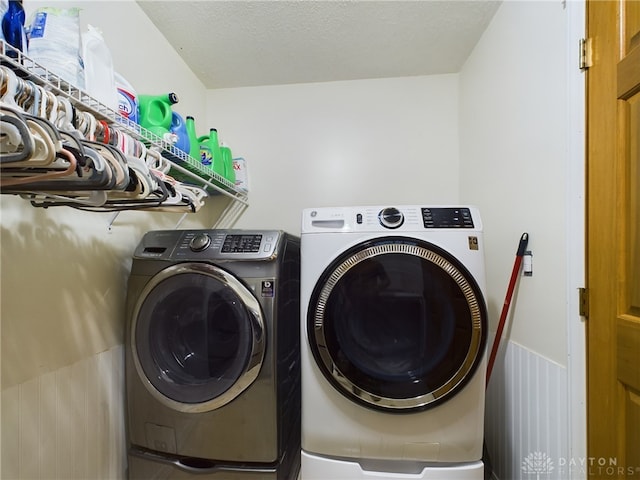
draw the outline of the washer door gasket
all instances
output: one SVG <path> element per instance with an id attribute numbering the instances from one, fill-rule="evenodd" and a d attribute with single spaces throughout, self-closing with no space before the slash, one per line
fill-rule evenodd
<path id="1" fill-rule="evenodd" d="M 132 357 L 139 377 L 147 389 L 158 401 L 177 411 L 198 413 L 214 410 L 227 404 L 248 388 L 257 377 L 263 362 L 265 350 L 265 324 L 263 312 L 257 299 L 239 279 L 223 269 L 206 263 L 185 263 L 171 266 L 156 274 L 144 288 L 134 309 L 131 330 Z"/>
<path id="2" fill-rule="evenodd" d="M 449 399 L 461 390 L 473 375 L 483 357 L 486 343 L 487 317 L 484 298 L 474 278 L 459 260 L 444 250 L 428 242 L 406 237 L 385 237 L 361 243 L 344 252 L 326 269 L 317 282 L 311 297 L 307 317 L 308 341 L 317 364 L 325 377 L 339 392 L 351 400 L 367 407 L 388 412 L 415 412 L 433 407 Z"/>

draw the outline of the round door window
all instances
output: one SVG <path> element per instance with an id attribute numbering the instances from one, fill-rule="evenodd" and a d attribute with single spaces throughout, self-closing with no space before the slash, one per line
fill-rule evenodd
<path id="1" fill-rule="evenodd" d="M 177 410 L 201 412 L 218 408 L 235 398 L 251 384 L 258 374 L 264 354 L 264 321 L 258 301 L 238 279 L 218 267 L 205 264 L 181 264 L 166 269 L 154 277 L 145 288 L 135 311 L 132 327 L 132 345 L 134 362 L 141 378 L 151 393 L 163 403 Z"/>
<path id="2" fill-rule="evenodd" d="M 430 408 L 456 394 L 472 376 L 482 358 L 486 340 L 486 310 L 483 297 L 475 281 L 463 265 L 449 253 L 430 243 L 401 237 L 391 237 L 361 244 L 345 252 L 325 270 L 313 292 L 308 312 L 308 337 L 314 357 L 323 374 L 343 395 L 365 406 L 386 411 L 405 412 Z"/>

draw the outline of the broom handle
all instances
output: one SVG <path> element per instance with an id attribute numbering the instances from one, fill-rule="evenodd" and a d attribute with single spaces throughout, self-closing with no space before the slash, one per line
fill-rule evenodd
<path id="1" fill-rule="evenodd" d="M 510 305 L 524 254 L 528 243 L 528 233 L 523 233 L 520 240 L 509 284 L 498 325 L 488 363 L 486 378 L 486 385 L 488 385 L 492 370 L 494 365 L 497 352 L 502 335 Z"/>

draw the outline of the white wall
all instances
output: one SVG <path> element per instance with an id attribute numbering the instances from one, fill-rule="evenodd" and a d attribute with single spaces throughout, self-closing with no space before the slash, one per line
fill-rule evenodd
<path id="1" fill-rule="evenodd" d="M 135 0 L 69 0 L 33 1 L 29 0 L 24 3 L 28 23 L 32 13 L 37 9 L 43 7 L 65 8 L 80 7 L 80 20 L 82 31 L 86 31 L 87 24 L 97 27 L 101 32 L 111 52 L 115 70 L 124 76 L 136 89 L 138 94 L 161 94 L 171 92 L 176 92 L 180 101 L 172 109 L 184 116 L 189 115 L 199 118 L 205 118 L 206 112 L 202 101 L 205 90 L 204 86 L 186 65 L 179 55 L 139 7 Z"/>
<path id="2" fill-rule="evenodd" d="M 566 185 L 567 139 L 566 14 L 560 1 L 543 2 L 507 2 L 502 5 L 461 72 L 460 128 L 461 132 L 461 201 L 477 203 L 483 213 L 491 319 L 499 317 L 520 236 L 524 231 L 530 234 L 529 249 L 533 252 L 534 272 L 532 277 L 522 277 L 513 308 L 514 314 L 509 337 L 513 340 L 562 365 L 567 365 L 567 333 L 565 316 L 566 242 Z"/>
<path id="3" fill-rule="evenodd" d="M 458 75 L 431 76 L 311 84 L 212 90 L 207 92 L 208 125 L 219 128 L 220 138 L 229 144 L 235 154 L 247 159 L 250 178 L 250 206 L 237 225 L 249 228 L 281 228 L 297 234 L 300 230 L 300 213 L 304 207 L 336 205 L 438 203 L 456 202 L 458 198 Z"/>
<path id="4" fill-rule="evenodd" d="M 101 28 L 114 54 L 115 66 L 142 93 L 177 92 L 181 99 L 176 111 L 194 115 L 200 133 L 216 126 L 236 155 L 247 158 L 251 180 L 250 207 L 237 225 L 249 228 L 275 227 L 298 233 L 301 208 L 324 205 L 470 202 L 481 207 L 485 228 L 490 318 L 497 321 L 520 234 L 528 230 L 534 255 L 534 277 L 520 279 L 508 336 L 534 370 L 518 370 L 513 378 L 554 370 L 554 378 L 566 378 L 568 347 L 567 320 L 576 268 L 571 266 L 575 212 L 567 192 L 571 173 L 569 117 L 567 11 L 557 2 L 505 2 L 460 74 L 450 75 L 206 91 L 132 0 L 121 2 L 83 2 L 83 21 Z M 123 212 L 109 230 L 111 216 L 65 209 L 35 209 L 20 199 L 2 195 L 0 199 L 1 228 L 2 408 L 2 478 L 46 477 L 123 478 L 123 445 L 121 361 L 126 283 L 131 254 L 143 231 L 174 227 L 178 215 Z M 498 424 L 493 440 L 502 441 L 516 434 L 525 440 L 519 448 L 526 453 L 550 435 L 567 434 L 568 422 L 555 433 L 543 429 L 532 435 L 521 426 Z M 79 392 L 84 418 L 102 414 L 101 428 L 68 428 L 80 404 L 69 403 L 65 392 Z M 212 208 L 188 218 L 184 227 L 210 226 L 212 222 Z M 147 59 L 142 71 L 132 45 L 138 45 Z M 48 455 L 49 442 L 57 442 L 62 450 L 59 457 Z M 75 453 L 86 454 L 89 461 L 73 467 Z M 540 412 L 520 412 L 536 425 Z M 97 455 L 101 448 L 111 448 L 109 456 Z M 566 452 L 564 440 L 553 452 Z M 502 388 L 515 386 L 503 377 Z M 545 391 L 558 386 L 543 382 Z"/>
<path id="5" fill-rule="evenodd" d="M 477 203 L 484 215 L 489 315 L 494 328 L 500 315 L 520 236 L 524 231 L 530 234 L 529 248 L 533 253 L 533 277 L 519 277 L 519 286 L 515 291 L 506 331 L 488 392 L 486 434 L 499 478 L 528 478 L 528 474 L 520 468 L 525 457 L 534 451 L 550 456 L 556 468 L 549 478 L 569 478 L 570 472 L 557 468 L 559 462 L 570 454 L 577 460 L 584 455 L 584 371 L 584 331 L 577 313 L 577 288 L 582 285 L 584 232 L 581 221 L 584 210 L 581 195 L 584 172 L 583 137 L 584 89 L 575 55 L 581 30 L 575 22 L 585 23 L 582 2 L 540 1 L 504 2 L 460 73 L 460 180 L 461 202 Z"/>
<path id="6" fill-rule="evenodd" d="M 0 195 L 1 270 L 0 275 L 2 426 L 2 460 L 0 476 L 7 479 L 30 478 L 90 478 L 103 479 L 124 478 L 124 447 L 123 356 L 124 303 L 130 259 L 136 244 L 147 229 L 174 228 L 181 214 L 123 212 L 110 229 L 111 214 L 81 212 L 65 207 L 40 209 L 17 197 Z M 118 68 L 141 92 L 158 93 L 172 89 L 180 95 L 182 103 L 200 117 L 204 118 L 204 88 L 133 1 L 75 1 L 74 5 L 82 4 L 81 19 L 103 30 Z M 214 221 L 212 208 L 206 208 L 185 220 L 184 226 L 209 227 Z M 26 2 L 27 13 L 40 4 Z"/>

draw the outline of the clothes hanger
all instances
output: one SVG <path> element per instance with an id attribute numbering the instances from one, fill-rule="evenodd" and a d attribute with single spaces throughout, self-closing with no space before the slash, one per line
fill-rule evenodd
<path id="1" fill-rule="evenodd" d="M 4 188 L 19 185 L 27 185 L 36 183 L 40 183 L 68 176 L 75 173 L 76 165 L 75 157 L 69 152 L 62 148 L 59 153 L 59 154 L 66 158 L 68 162 L 68 167 L 62 171 L 50 171 L 45 173 L 23 177 L 13 178 L 9 178 L 4 176 L 0 177 L 0 186 Z"/>
<path id="2" fill-rule="evenodd" d="M 35 117 L 28 114 L 24 114 L 25 123 L 29 131 L 30 139 L 33 143 L 33 147 L 29 156 L 20 162 L 13 162 L 7 165 L 2 164 L 2 174 L 5 175 L 11 174 L 16 175 L 19 170 L 25 174 L 28 174 L 29 169 L 49 167 L 53 169 L 59 169 L 59 165 L 55 165 L 56 155 L 57 151 L 61 148 L 62 143 L 56 129 L 51 126 L 46 120 Z M 63 167 L 66 168 L 66 162 Z"/>
<path id="3" fill-rule="evenodd" d="M 91 142 L 84 140 L 85 145 L 89 145 L 94 149 L 107 161 L 115 176 L 115 182 L 111 189 L 118 190 L 123 190 L 128 185 L 129 181 L 127 163 L 123 154 L 117 149 L 109 145 L 98 142 Z"/>
<path id="4" fill-rule="evenodd" d="M 30 201 L 32 206 L 46 208 L 54 206 L 86 206 L 99 207 L 105 204 L 107 197 L 106 191 L 93 190 L 88 192 L 78 193 L 74 192 L 66 195 L 51 193 L 53 192 L 25 193 L 21 193 L 20 196 L 25 199 Z"/>
<path id="5" fill-rule="evenodd" d="M 25 161 L 32 155 L 34 147 L 34 140 L 25 119 L 20 115 L 11 114 L 4 110 L 0 109 L 0 167 L 6 164 L 11 164 Z"/>
<path id="6" fill-rule="evenodd" d="M 2 74 L 0 78 L 2 82 L 0 85 L 0 91 L 4 93 L 0 98 L 1 102 L 10 107 L 19 108 L 19 107 L 16 101 L 16 96 L 19 87 L 17 74 L 5 66 L 0 66 L 0 71 Z"/>

